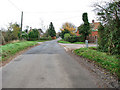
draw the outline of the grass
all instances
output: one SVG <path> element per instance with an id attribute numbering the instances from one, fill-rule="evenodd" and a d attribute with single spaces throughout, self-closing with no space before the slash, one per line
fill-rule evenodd
<path id="1" fill-rule="evenodd" d="M 10 57 L 14 55 L 18 52 L 23 50 L 31 46 L 33 46 L 37 44 L 37 42 L 35 41 L 24 41 L 20 42 L 12 43 L 1 46 L 0 46 L 2 50 L 2 61 L 4 61 L 8 59 Z"/>
<path id="2" fill-rule="evenodd" d="M 118 76 L 120 79 L 120 64 L 119 66 L 120 62 L 119 59 L 114 55 L 107 55 L 106 53 L 97 51 L 98 50 L 94 50 L 90 48 L 91 49 L 87 48 L 82 48 L 74 50 L 74 53 L 80 56 L 87 58 L 92 61 L 95 61 L 95 63 L 102 67 L 103 68 L 104 68 L 113 74 Z"/>
<path id="3" fill-rule="evenodd" d="M 70 42 L 61 40 L 59 40 L 58 43 L 66 43 L 70 44 Z"/>
<path id="4" fill-rule="evenodd" d="M 72 43 L 67 41 L 61 40 L 59 40 L 58 43 L 62 43 L 69 44 L 86 44 L 83 42 L 76 42 Z"/>
<path id="5" fill-rule="evenodd" d="M 96 50 L 97 50 L 97 47 L 89 47 L 89 49 Z"/>
<path id="6" fill-rule="evenodd" d="M 86 44 L 83 42 L 75 42 L 72 44 Z"/>
<path id="7" fill-rule="evenodd" d="M 37 42 L 42 42 L 49 41 L 51 40 L 37 40 Z"/>

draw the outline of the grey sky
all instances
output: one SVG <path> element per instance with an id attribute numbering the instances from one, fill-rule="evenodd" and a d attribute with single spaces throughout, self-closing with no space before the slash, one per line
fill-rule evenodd
<path id="1" fill-rule="evenodd" d="M 42 28 L 42 23 L 43 25 L 43 27 L 48 28 L 46 27 L 50 25 L 48 24 L 52 21 L 54 25 L 57 32 L 58 32 L 60 27 L 61 27 L 63 23 L 67 22 L 71 22 L 72 23 L 76 26 L 80 26 L 78 25 L 82 24 L 82 13 L 87 12 L 88 14 L 89 22 L 90 22 L 94 19 L 95 21 L 96 17 L 94 11 L 91 11 L 95 8 L 91 7 L 94 4 L 92 3 L 103 1 L 109 1 L 107 0 L 1 0 L 0 3 L 0 12 L 1 10 L 0 19 L 0 28 L 6 28 L 8 24 L 8 23 L 13 22 L 18 22 L 20 25 L 21 17 L 21 11 L 25 12 L 24 13 L 23 22 L 23 29 L 27 25 L 33 28 Z"/>

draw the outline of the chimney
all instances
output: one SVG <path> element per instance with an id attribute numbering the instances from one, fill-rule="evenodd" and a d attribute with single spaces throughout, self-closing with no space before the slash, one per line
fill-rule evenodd
<path id="1" fill-rule="evenodd" d="M 94 20 L 92 20 L 92 23 L 94 23 Z"/>

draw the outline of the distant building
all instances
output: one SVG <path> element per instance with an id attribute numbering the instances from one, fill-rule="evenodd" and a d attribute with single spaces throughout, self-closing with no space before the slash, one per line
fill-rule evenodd
<path id="1" fill-rule="evenodd" d="M 97 36 L 98 38 L 98 29 L 100 25 L 100 22 L 94 22 L 94 21 L 93 19 L 91 25 L 90 23 L 91 28 L 91 32 L 90 36 Z"/>
<path id="2" fill-rule="evenodd" d="M 90 22 L 91 30 L 90 28 L 91 32 L 91 35 L 90 33 L 87 39 L 90 41 L 88 42 L 95 42 L 96 41 L 98 36 L 99 36 L 98 33 L 98 29 L 100 25 L 100 22 L 94 22 L 94 21 L 93 19 L 91 24 Z M 77 30 L 76 35 L 79 36 L 80 34 L 79 35 L 79 30 Z"/>
<path id="3" fill-rule="evenodd" d="M 38 29 L 38 31 L 40 35 L 40 37 L 42 37 L 44 33 L 42 30 L 43 29 Z"/>
<path id="4" fill-rule="evenodd" d="M 92 43 L 96 42 L 97 39 L 99 35 L 98 34 L 98 29 L 100 25 L 100 22 L 94 22 L 94 21 L 93 19 L 91 25 L 90 23 L 91 29 L 90 28 L 91 32 L 91 33 L 88 38 L 89 42 L 93 42 Z"/>

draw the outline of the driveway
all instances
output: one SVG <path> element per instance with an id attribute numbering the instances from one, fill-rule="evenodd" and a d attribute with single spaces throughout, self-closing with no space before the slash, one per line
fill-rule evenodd
<path id="1" fill-rule="evenodd" d="M 23 54 L 17 57 L 13 60 L 7 65 L 2 68 L 2 87 L 5 88 L 94 88 L 98 87 L 96 84 L 95 78 L 88 70 L 83 67 L 73 58 L 65 52 L 64 48 L 60 46 L 57 42 L 57 40 L 52 40 L 54 41 L 49 41 L 45 42 L 40 45 L 33 48 L 29 50 Z"/>
<path id="2" fill-rule="evenodd" d="M 86 44 L 70 44 L 58 43 L 66 49 L 66 51 L 71 50 L 73 50 L 81 48 L 86 47 Z M 98 45 L 94 44 L 88 44 L 88 47 L 96 47 Z"/>

